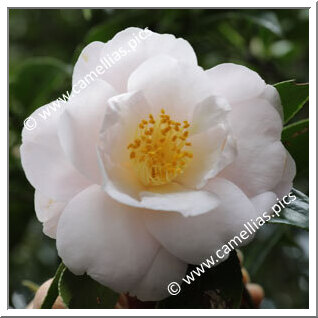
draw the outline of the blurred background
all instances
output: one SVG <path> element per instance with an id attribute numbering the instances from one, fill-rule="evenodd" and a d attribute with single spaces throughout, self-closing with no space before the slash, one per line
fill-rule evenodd
<path id="1" fill-rule="evenodd" d="M 161 33 L 170 33 L 188 40 L 196 52 L 200 65 L 206 69 L 224 62 L 232 62 L 242 64 L 257 71 L 267 83 L 272 84 L 293 78 L 298 82 L 308 82 L 309 26 L 309 9 L 256 10 L 192 9 L 158 9 L 152 10 L 140 9 L 83 9 L 56 10 L 48 9 L 9 9 L 9 16 L 9 197 L 9 278 L 10 306 L 16 308 L 24 308 L 33 296 L 32 289 L 54 275 L 59 262 L 55 247 L 55 241 L 43 235 L 41 224 L 36 220 L 33 202 L 34 190 L 26 179 L 20 163 L 19 150 L 24 119 L 37 108 L 57 98 L 71 88 L 72 68 L 82 48 L 90 42 L 97 40 L 106 42 L 118 32 L 130 26 L 145 28 Z M 250 273 L 252 281 L 260 284 L 265 288 L 266 297 L 262 304 L 262 308 L 308 308 L 308 232 L 281 225 L 264 225 L 251 245 L 244 248 L 245 264 Z M 308 135 L 303 144 L 304 150 L 301 156 L 296 158 L 297 174 L 294 186 L 308 195 Z M 293 120 L 308 118 L 308 103 Z"/>

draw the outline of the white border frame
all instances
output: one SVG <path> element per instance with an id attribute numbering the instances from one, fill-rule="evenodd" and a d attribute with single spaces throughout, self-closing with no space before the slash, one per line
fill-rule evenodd
<path id="1" fill-rule="evenodd" d="M 212 309 L 164 309 L 160 310 L 154 309 L 108 309 L 84 310 L 80 309 L 68 310 L 41 310 L 19 309 L 7 309 L 8 290 L 7 285 L 8 262 L 1 261 L 1 271 L 2 283 L 0 287 L 0 316 L 103 316 L 107 315 L 120 316 L 161 316 L 166 315 L 179 316 L 224 316 L 228 315 L 243 316 L 285 316 L 316 316 L 316 133 L 316 14 L 316 1 L 296 1 L 292 0 L 286 1 L 277 0 L 257 1 L 218 1 L 196 0 L 196 2 L 184 1 L 172 0 L 151 1 L 151 5 L 148 1 L 120 1 L 108 0 L 107 2 L 98 0 L 78 0 L 76 3 L 79 8 L 87 7 L 92 8 L 105 8 L 106 3 L 107 7 L 120 8 L 126 7 L 133 8 L 151 7 L 166 8 L 172 7 L 179 8 L 188 8 L 207 7 L 224 8 L 228 7 L 237 8 L 264 8 L 268 7 L 279 8 L 299 8 L 310 7 L 309 33 L 310 63 L 309 73 L 310 85 L 310 105 L 309 109 L 310 123 L 310 158 L 309 162 L 310 172 L 309 184 L 310 188 L 310 205 L 309 258 L 309 309 L 226 309 L 210 311 Z M 24 8 L 27 2 L 28 7 L 51 8 L 73 8 L 74 2 L 67 0 L 48 0 L 44 2 L 39 0 L 30 0 L 26 2 L 19 0 L 5 1 L 1 4 L 0 19 L 0 32 L 2 41 L 7 43 L 7 52 L 2 49 L 0 53 L 2 69 L 1 78 L 1 96 L 6 98 L 8 105 L 8 41 L 7 37 L 8 15 L 7 8 Z M 0 239 L 2 255 L 7 255 L 8 235 L 8 220 L 5 213 L 8 209 L 8 203 L 3 194 L 2 206 Z M 9 114 L 4 106 L 5 102 L 1 108 L 2 121 L 0 138 L 3 149 L 7 143 L 8 120 L 4 120 Z M 1 162 L 2 176 L 8 175 L 8 156 L 1 155 Z M 8 181 L 3 177 L 1 181 L 1 189 L 6 189 L 8 194 Z M 194 2 L 197 6 L 193 7 Z"/>

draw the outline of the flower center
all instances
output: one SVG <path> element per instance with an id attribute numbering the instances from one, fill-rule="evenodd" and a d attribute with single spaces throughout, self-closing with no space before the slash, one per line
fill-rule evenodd
<path id="1" fill-rule="evenodd" d="M 135 140 L 127 146 L 134 169 L 141 182 L 147 186 L 155 186 L 169 183 L 184 171 L 185 168 L 193 157 L 192 151 L 186 150 L 192 145 L 187 140 L 189 133 L 187 129 L 191 126 L 187 121 L 180 122 L 171 120 L 170 116 L 166 114 L 164 108 L 156 120 L 151 113 L 148 120 L 142 119 L 137 128 Z"/>

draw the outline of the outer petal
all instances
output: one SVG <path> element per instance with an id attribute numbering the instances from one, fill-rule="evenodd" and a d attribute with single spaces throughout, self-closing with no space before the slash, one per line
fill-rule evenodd
<path id="1" fill-rule="evenodd" d="M 65 201 L 70 198 L 90 184 L 88 180 L 75 169 L 67 159 L 60 145 L 57 133 L 57 124 L 64 109 L 63 107 L 53 109 L 51 103 L 37 109 L 31 116 L 36 120 L 37 124 L 36 128 L 31 131 L 23 127 L 22 136 L 22 145 L 20 149 L 22 166 L 29 181 L 33 186 L 47 196 L 59 201 Z M 50 113 L 50 116 L 43 116 L 43 112 Z"/>
<path id="2" fill-rule="evenodd" d="M 255 146 L 254 151 L 247 147 L 239 149 L 238 159 L 236 159 L 234 163 L 224 169 L 219 175 L 230 180 L 236 184 L 249 196 L 253 196 L 273 189 L 278 183 L 282 174 L 286 157 L 285 149 L 280 141 L 278 141 L 263 148 Z"/>
<path id="3" fill-rule="evenodd" d="M 147 232 L 142 222 L 141 211 L 118 203 L 105 194 L 99 186 L 93 185 L 76 196 L 66 207 L 60 219 L 57 231 L 57 248 L 60 256 L 67 267 L 75 274 L 82 274 L 86 272 L 95 280 L 119 292 L 126 292 L 133 288 L 140 281 L 154 259 L 159 247 L 152 237 Z"/>
<path id="4" fill-rule="evenodd" d="M 43 232 L 48 236 L 52 238 L 56 238 L 56 232 L 59 219 L 62 212 L 66 204 L 65 202 L 58 202 L 46 197 L 37 190 L 35 190 L 34 201 L 36 215 L 39 221 L 43 223 Z"/>
<path id="5" fill-rule="evenodd" d="M 99 132 L 105 114 L 108 99 L 115 94 L 114 90 L 108 83 L 98 80 L 92 83 L 84 90 L 79 94 L 71 98 L 67 104 L 65 111 L 61 116 L 58 129 L 59 139 L 65 153 L 77 169 L 84 175 L 93 182 L 99 184 L 101 183 L 101 175 L 99 170 L 96 149 L 98 142 Z"/>
<path id="6" fill-rule="evenodd" d="M 251 140 L 259 140 L 260 144 L 266 142 L 270 143 L 274 141 L 280 140 L 281 130 L 282 132 L 282 123 L 277 111 L 273 108 L 269 102 L 263 99 L 256 99 L 237 104 L 232 110 L 229 115 L 229 121 L 238 141 Z"/>
<path id="7" fill-rule="evenodd" d="M 206 71 L 209 76 L 216 94 L 226 98 L 230 103 L 234 102 L 238 102 L 254 98 L 260 95 L 264 91 L 265 87 L 265 83 L 257 73 L 244 66 L 230 63 L 223 63 L 225 64 L 220 64 Z"/>
<path id="8" fill-rule="evenodd" d="M 75 66 L 73 76 L 73 84 L 87 74 L 95 70 L 97 65 L 104 68 L 105 72 L 98 77 L 106 81 L 116 88 L 121 93 L 126 91 L 128 76 L 143 62 L 153 56 L 161 54 L 166 54 L 172 57 L 186 62 L 192 64 L 197 64 L 196 56 L 190 44 L 186 41 L 182 39 L 176 39 L 173 35 L 167 34 L 158 34 L 149 30 L 145 30 L 137 28 L 128 28 L 116 34 L 114 38 L 103 45 L 99 42 L 94 42 L 84 49 Z"/>
<path id="9" fill-rule="evenodd" d="M 255 208 L 258 215 L 260 216 L 265 212 L 269 213 L 269 215 L 271 211 L 271 207 L 276 203 L 277 195 L 273 192 L 265 192 L 263 193 L 258 195 L 252 198 L 251 201 Z"/>
<path id="10" fill-rule="evenodd" d="M 173 35 L 165 34 L 161 35 L 147 30 L 143 30 L 136 28 L 130 28 L 118 33 L 112 40 L 106 43 L 102 53 L 103 57 L 107 57 L 115 55 L 114 52 L 120 52 L 120 48 L 126 49 L 126 54 L 121 54 L 122 58 L 118 57 L 118 61 L 115 62 L 105 75 L 106 80 L 110 82 L 118 91 L 123 92 L 127 89 L 127 80 L 131 73 L 142 63 L 149 58 L 161 54 L 166 54 L 172 57 L 190 64 L 197 64 L 196 56 L 192 48 L 188 42 L 182 39 L 176 39 Z M 143 32 L 144 40 L 136 40 L 136 37 Z"/>
<path id="11" fill-rule="evenodd" d="M 99 41 L 95 41 L 88 44 L 82 51 L 74 67 L 72 79 L 72 83 L 75 90 L 79 89 L 75 86 L 80 86 L 80 81 L 85 81 L 85 76 L 92 74 L 92 78 L 95 79 L 97 78 L 90 72 L 94 71 L 98 75 L 96 71 L 96 67 L 101 64 L 100 59 L 102 50 L 105 44 L 105 43 Z M 89 77 L 86 78 L 89 80 Z"/>
<path id="12" fill-rule="evenodd" d="M 184 261 L 193 264 L 198 264 L 208 257 L 213 254 L 226 243 L 241 232 L 244 228 L 244 223 L 256 216 L 255 208 L 242 191 L 229 181 L 223 179 L 215 178 L 207 184 L 206 189 L 214 193 L 219 197 L 221 202 L 219 206 L 202 215 L 186 218 L 176 213 L 149 213 L 145 215 L 146 224 L 149 230 L 154 236 L 168 251 Z M 240 245 L 248 243 L 244 240 Z"/>
<path id="13" fill-rule="evenodd" d="M 266 87 L 262 94 L 261 94 L 260 98 L 264 98 L 265 99 L 276 109 L 280 116 L 283 122 L 284 120 L 283 108 L 282 106 L 279 94 L 276 88 L 271 85 L 266 85 Z"/>
<path id="14" fill-rule="evenodd" d="M 271 191 L 277 184 L 282 176 L 286 153 L 285 149 L 280 141 L 280 136 L 282 128 L 282 122 L 276 110 L 264 99 L 256 99 L 235 105 L 232 110 L 229 116 L 230 124 L 236 141 L 238 152 L 237 159 L 230 165 L 225 168 L 219 175 L 224 177 L 238 185 L 248 196 L 253 196 L 267 191 Z"/>
<path id="15" fill-rule="evenodd" d="M 154 109 L 155 114 L 159 113 L 163 107 L 173 119 L 183 120 L 187 120 L 191 119 L 195 105 L 212 94 L 212 87 L 207 75 L 200 67 L 181 62 L 168 56 L 162 55 L 149 59 L 138 67 L 130 76 L 128 82 L 128 91 L 142 91 L 148 102 Z"/>
<path id="16" fill-rule="evenodd" d="M 144 276 L 140 282 L 134 289 L 135 290 L 130 291 L 130 295 L 137 296 L 140 300 L 145 301 L 149 301 L 160 300 L 169 296 L 168 292 L 167 287 L 171 282 L 179 282 L 181 285 L 182 279 L 185 275 L 187 268 L 187 264 L 181 261 L 164 249 L 160 248 L 157 253 L 150 268 Z"/>
<path id="17" fill-rule="evenodd" d="M 293 183 L 293 180 L 296 174 L 296 167 L 295 163 L 293 159 L 287 150 L 286 151 L 286 157 L 283 174 L 281 179 L 277 185 L 276 186 L 274 190 L 280 199 L 291 191 Z"/>

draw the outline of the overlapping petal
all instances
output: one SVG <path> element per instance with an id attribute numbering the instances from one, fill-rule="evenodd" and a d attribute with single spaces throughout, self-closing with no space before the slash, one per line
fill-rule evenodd
<path id="1" fill-rule="evenodd" d="M 185 275 L 187 268 L 187 264 L 181 261 L 166 250 L 164 248 L 160 248 L 149 269 L 139 283 L 129 294 L 133 296 L 137 296 L 141 301 L 147 301 L 160 300 L 171 295 L 168 293 L 167 286 L 172 282 L 178 282 L 181 286 L 182 279 Z"/>
<path id="2" fill-rule="evenodd" d="M 232 110 L 229 116 L 229 120 L 236 143 L 238 152 L 237 157 L 232 164 L 226 167 L 219 175 L 230 180 L 240 187 L 248 196 L 254 196 L 263 192 L 270 191 L 276 186 L 282 176 L 284 164 L 286 157 L 286 152 L 284 147 L 280 141 L 280 136 L 282 129 L 282 122 L 280 117 L 276 110 L 264 99 L 256 99 L 239 103 Z"/>
<path id="3" fill-rule="evenodd" d="M 158 114 L 161 109 L 165 109 L 167 113 L 173 118 L 177 118 L 183 120 L 187 120 L 191 119 L 195 106 L 200 102 L 212 94 L 213 90 L 207 74 L 201 68 L 197 66 L 180 61 L 165 55 L 160 55 L 149 59 L 139 66 L 130 76 L 128 80 L 128 91 L 141 91 L 150 105 L 154 110 L 154 115 Z"/>
<path id="4" fill-rule="evenodd" d="M 72 164 L 65 155 L 58 138 L 57 131 L 57 126 L 61 115 L 64 111 L 65 104 L 61 103 L 59 107 L 50 108 L 51 103 L 38 108 L 31 116 L 36 120 L 37 126 L 32 130 L 27 130 L 25 127 L 22 132 L 22 145 L 20 149 L 22 166 L 29 181 L 33 186 L 46 196 L 59 201 L 65 201 L 71 198 L 77 193 L 89 185 L 90 183 Z M 51 115 L 44 116 L 44 112 Z"/>
<path id="5" fill-rule="evenodd" d="M 216 194 L 220 199 L 220 203 L 216 208 L 211 207 L 210 212 L 200 215 L 186 218 L 177 213 L 149 213 L 145 215 L 145 221 L 148 229 L 159 242 L 171 253 L 187 263 L 195 264 L 199 264 L 215 252 L 244 229 L 244 223 L 248 221 L 256 216 L 256 210 L 252 203 L 240 189 L 232 183 L 224 179 L 214 178 L 205 187 L 206 190 Z M 240 244 L 245 244 L 249 241 L 244 241 Z"/>
<path id="6" fill-rule="evenodd" d="M 277 202 L 277 197 L 276 193 L 272 192 L 265 192 L 263 193 L 258 195 L 252 198 L 251 197 L 251 201 L 254 206 L 256 210 L 257 215 L 262 216 L 265 211 L 267 213 L 265 214 L 270 214 L 272 206 Z"/>
<path id="7" fill-rule="evenodd" d="M 193 159 L 183 173 L 175 180 L 189 187 L 199 189 L 203 187 L 209 179 L 217 175 L 220 171 L 234 160 L 236 155 L 236 148 L 235 141 L 232 136 L 232 133 L 227 120 L 227 116 L 231 109 L 228 103 L 222 98 L 214 96 L 210 96 L 197 104 L 192 115 L 189 141 L 191 144 L 191 150 L 193 154 Z"/>
<path id="8" fill-rule="evenodd" d="M 65 153 L 76 168 L 93 183 L 101 184 L 101 174 L 98 167 L 97 152 L 96 148 L 98 143 L 99 133 L 108 103 L 108 99 L 117 93 L 112 87 L 104 81 L 96 80 L 78 95 L 74 95 L 69 101 L 59 121 L 58 129 L 59 141 Z"/>
<path id="9" fill-rule="evenodd" d="M 282 197 L 286 195 L 291 191 L 293 184 L 293 180 L 296 174 L 296 166 L 295 162 L 287 150 L 286 151 L 286 158 L 284 163 L 284 167 L 283 174 L 279 182 L 276 186 L 274 190 L 278 197 L 278 198 L 282 199 Z"/>
<path id="10" fill-rule="evenodd" d="M 98 65 L 104 68 L 105 72 L 99 74 L 95 71 L 100 79 L 102 79 L 111 84 L 118 92 L 122 93 L 126 91 L 128 78 L 133 71 L 142 63 L 148 59 L 156 55 L 165 54 L 186 63 L 197 65 L 197 61 L 196 56 L 190 44 L 182 38 L 177 39 L 175 36 L 168 34 L 160 34 L 146 30 L 130 27 L 116 34 L 114 38 L 104 44 L 100 42 L 94 42 L 85 48 L 79 58 L 74 68 L 73 77 L 73 85 L 82 79 L 93 70 L 94 71 Z"/>
<path id="11" fill-rule="evenodd" d="M 265 83 L 257 73 L 244 66 L 231 63 L 223 63 L 225 64 L 220 64 L 206 71 L 213 85 L 215 93 L 227 99 L 231 104 L 255 98 L 262 94 L 265 89 L 266 85 Z"/>
<path id="12" fill-rule="evenodd" d="M 108 157 L 100 153 L 100 165 L 103 175 L 103 188 L 114 200 L 134 207 L 150 209 L 160 211 L 175 211 L 184 216 L 192 216 L 207 213 L 212 207 L 216 207 L 219 203 L 218 197 L 214 194 L 204 190 L 193 190 L 182 186 L 176 183 L 172 183 L 160 186 L 146 187 L 141 184 L 136 177 L 131 169 L 126 169 L 111 162 Z"/>
<path id="13" fill-rule="evenodd" d="M 98 185 L 92 185 L 80 193 L 69 202 L 60 218 L 57 233 L 57 247 L 59 255 L 70 270 L 77 275 L 86 273 L 99 282 L 117 291 L 128 291 L 136 286 L 146 273 L 158 251 L 159 245 L 147 231 L 143 224 L 140 215 L 143 211 L 135 209 L 112 200 Z"/>
<path id="14" fill-rule="evenodd" d="M 265 99 L 276 109 L 280 116 L 282 120 L 282 123 L 284 120 L 284 116 L 282 104 L 281 105 L 281 100 L 279 94 L 277 90 L 274 86 L 270 85 L 267 84 L 265 88 L 265 89 L 260 96 L 260 98 Z"/>
<path id="15" fill-rule="evenodd" d="M 66 206 L 66 202 L 59 202 L 45 196 L 37 190 L 35 190 L 34 201 L 35 210 L 38 220 L 43 223 L 43 232 L 48 236 L 52 238 L 56 238 L 56 232 L 58 223 L 60 216 L 63 211 L 65 206 Z"/>

